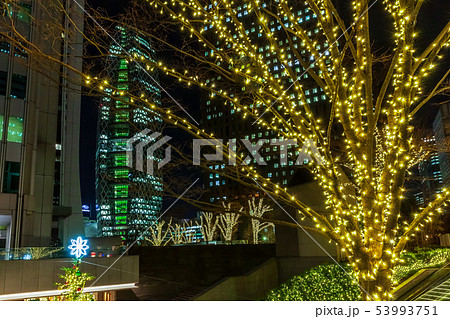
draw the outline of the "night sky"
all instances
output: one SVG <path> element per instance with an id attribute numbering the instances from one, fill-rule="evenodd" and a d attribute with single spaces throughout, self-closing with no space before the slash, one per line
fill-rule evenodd
<path id="1" fill-rule="evenodd" d="M 91 205 L 92 217 L 95 217 L 95 162 L 97 131 L 97 125 L 98 103 L 95 99 L 87 97 L 82 97 L 81 116 L 80 153 L 80 171 L 82 203 Z M 435 37 L 445 24 L 450 18 L 450 1 L 446 0 L 434 0 L 425 2 L 423 6 L 422 11 L 417 22 L 420 34 L 417 43 L 426 45 L 431 38 Z M 383 8 L 380 0 L 370 11 L 372 25 L 371 30 L 378 39 L 385 39 L 388 41 L 385 45 L 382 40 L 374 44 L 374 48 L 378 45 L 381 48 L 391 44 L 392 34 L 391 30 L 386 30 L 385 25 L 392 26 Z M 199 101 L 199 95 L 198 91 L 189 91 L 182 89 L 176 92 L 174 97 L 181 100 L 181 104 L 188 107 L 191 113 L 193 113 L 196 119 L 200 118 Z M 108 11 L 109 15 L 115 15 L 121 13 L 128 1 L 94 0 L 85 1 L 94 8 L 104 8 Z M 418 125 L 425 126 L 429 126 L 437 111 L 436 106 L 427 106 L 421 112 L 418 117 L 419 121 Z M 435 78 L 444 70 L 448 69 L 449 61 L 448 57 L 438 65 Z M 179 210 L 187 212 L 186 215 L 192 215 L 192 208 L 185 206 Z M 187 139 L 187 135 L 179 134 L 178 139 Z M 343 10 L 345 10 L 345 6 L 349 5 L 351 1 L 341 1 L 344 3 Z M 168 133 L 167 135 L 174 136 L 173 134 Z M 384 52 L 382 49 L 377 53 Z"/>

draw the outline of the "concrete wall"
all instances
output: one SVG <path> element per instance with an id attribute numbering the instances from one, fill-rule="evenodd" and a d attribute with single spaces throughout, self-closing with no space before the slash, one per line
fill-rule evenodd
<path id="1" fill-rule="evenodd" d="M 276 258 L 271 258 L 247 274 L 239 276 L 228 277 L 221 281 L 205 292 L 195 298 L 196 301 L 237 300 L 261 300 L 266 296 L 268 292 L 278 286 L 278 270 Z"/>
<path id="2" fill-rule="evenodd" d="M 22 260 L 0 261 L 0 295 L 17 293 L 41 291 L 52 290 L 57 289 L 56 282 L 62 283 L 63 279 L 58 276 L 65 274 L 61 267 L 69 267 L 73 264 L 71 259 L 41 259 L 39 260 Z M 95 286 L 130 283 L 139 282 L 139 256 L 124 256 L 96 282 Z M 109 258 L 84 258 L 81 267 L 81 272 L 86 272 L 97 278 L 119 257 L 111 257 Z"/>
<path id="3" fill-rule="evenodd" d="M 297 228 L 276 225 L 276 254 L 278 261 L 278 274 L 279 282 L 282 283 L 296 275 L 298 275 L 311 268 L 320 264 L 332 262 L 332 258 L 339 259 L 337 246 L 334 242 L 330 242 L 328 238 L 316 232 L 312 231 L 307 232 L 299 227 Z M 311 208 L 326 215 L 330 213 L 324 205 L 325 201 L 322 190 L 316 182 L 307 182 L 302 184 L 291 186 L 289 191 Z M 277 215 L 278 219 L 293 223 L 293 218 L 300 225 L 312 228 L 315 228 L 314 223 L 307 218 L 303 218 L 294 210 L 286 208 L 286 211 L 278 210 Z"/>
<path id="4" fill-rule="evenodd" d="M 259 245 L 198 245 L 151 247 L 134 247 L 129 251 L 129 255 L 139 255 L 141 277 L 138 289 L 133 289 L 136 296 L 141 300 L 171 300 L 191 289 L 195 288 L 195 294 L 205 290 L 227 277 L 243 276 L 271 258 L 275 257 L 275 245 L 269 244 L 261 244 Z"/>
<path id="5" fill-rule="evenodd" d="M 81 79 L 73 72 L 67 72 L 66 76 L 71 82 L 66 85 L 61 94 L 63 101 L 59 101 L 60 64 L 35 54 L 30 54 L 27 59 L 17 57 L 12 45 L 10 53 L 0 52 L 0 70 L 8 73 L 8 91 L 11 84 L 11 76 L 15 74 L 27 77 L 27 93 L 25 99 L 12 98 L 9 94 L 0 97 L 0 114 L 4 116 L 2 138 L 0 142 L 0 204 L 0 215 L 7 215 L 11 217 L 8 248 L 43 246 L 49 246 L 51 241 L 55 168 L 58 119 L 58 111 L 61 107 L 62 156 L 60 205 L 70 208 L 72 214 L 66 218 L 60 234 L 65 246 L 71 237 L 83 235 L 84 231 L 81 208 L 79 173 L 79 136 L 80 104 L 79 83 Z M 83 15 L 73 1 L 67 1 L 71 6 L 71 23 L 65 33 L 65 45 L 58 31 L 62 17 L 61 10 L 57 7 L 58 1 L 54 0 L 37 1 L 31 0 L 32 7 L 33 25 L 20 21 L 14 22 L 18 31 L 45 54 L 59 60 L 62 47 L 67 49 L 65 61 L 76 69 L 81 70 L 82 64 L 81 56 L 83 47 L 81 34 L 76 29 L 83 26 Z M 3 174 L 5 165 L 8 161 L 20 163 L 20 180 L 17 194 L 3 193 Z M 7 141 L 8 128 L 7 124 L 9 116 L 23 118 L 23 135 L 21 143 Z M 77 0 L 80 5 L 84 6 L 84 0 Z"/>

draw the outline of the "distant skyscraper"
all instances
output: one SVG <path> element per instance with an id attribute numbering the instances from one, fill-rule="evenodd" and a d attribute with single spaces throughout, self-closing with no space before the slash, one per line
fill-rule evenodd
<path id="1" fill-rule="evenodd" d="M 429 153 L 427 157 L 417 165 L 418 181 L 419 186 L 414 188 L 414 196 L 416 204 L 419 208 L 425 206 L 435 198 L 436 194 L 441 192 L 443 181 L 439 158 L 435 136 L 422 138 L 422 141 L 425 145 L 425 147 Z"/>
<path id="2" fill-rule="evenodd" d="M 214 136 L 227 142 L 231 139 L 236 145 L 233 150 L 243 157 L 250 156 L 252 161 L 248 164 L 256 166 L 259 173 L 283 187 L 287 187 L 289 181 L 293 176 L 297 167 L 295 163 L 299 154 L 298 147 L 279 145 L 273 145 L 269 142 L 262 144 L 258 152 L 267 165 L 261 165 L 252 157 L 256 153 L 248 154 L 239 143 L 240 138 L 249 140 L 253 143 L 261 143 L 261 139 L 272 141 L 279 138 L 280 134 L 255 123 L 253 118 L 245 118 L 242 108 L 211 94 L 204 97 L 202 104 L 202 123 L 207 132 L 214 132 Z M 311 78 L 295 57 L 294 49 L 305 59 L 313 64 L 315 56 L 306 56 L 306 49 L 302 47 L 302 41 L 294 36 L 291 45 L 286 37 L 284 31 L 277 18 L 268 16 L 268 26 L 279 41 L 279 45 L 285 48 L 289 65 L 296 74 L 298 80 L 303 86 L 307 102 L 316 115 L 323 118 L 327 117 L 329 106 L 325 93 Z M 236 7 L 236 15 L 244 25 L 246 33 L 253 43 L 257 45 L 257 52 L 268 66 L 275 79 L 280 79 L 280 85 L 288 88 L 292 86 L 293 80 L 289 77 L 277 55 L 267 42 L 263 32 L 249 12 L 246 4 Z M 232 197 L 248 196 L 255 192 L 242 186 L 218 173 L 207 172 L 204 177 L 204 183 L 208 200 L 212 203 Z M 316 17 L 305 5 L 299 3 L 293 12 L 298 20 L 307 31 L 309 36 L 314 36 L 318 39 L 316 47 L 317 51 L 323 53 L 323 59 L 326 63 L 330 63 L 328 45 L 320 35 L 320 31 L 317 26 Z M 250 109 L 259 109 L 259 115 L 268 107 L 278 108 L 276 101 L 271 105 L 254 104 L 253 101 L 240 102 Z M 286 92 L 297 107 L 301 108 L 302 103 L 295 90 L 291 89 Z M 245 56 L 241 56 L 235 65 L 251 63 Z M 211 168 L 218 169 L 224 169 L 227 163 L 216 163 Z M 208 80 L 207 83 L 212 82 L 219 83 L 224 80 L 219 76 Z M 260 7 L 269 9 L 271 1 L 262 1 Z M 254 88 L 241 88 L 240 95 Z M 212 51 L 206 51 L 205 56 L 213 55 Z M 284 147 L 287 147 L 287 158 L 284 157 Z M 219 88 L 228 90 L 228 87 L 224 88 L 217 84 Z M 287 20 L 284 24 L 291 24 Z"/>
<path id="3" fill-rule="evenodd" d="M 115 236 L 120 235 L 125 240 L 131 241 L 137 238 L 148 225 L 159 217 L 162 204 L 162 195 L 163 189 L 162 178 L 157 170 L 153 176 L 128 167 L 127 163 L 126 148 L 128 140 L 144 129 L 148 129 L 152 132 L 160 132 L 162 128 L 162 119 L 146 105 L 140 104 L 119 93 L 123 91 L 138 97 L 143 94 L 149 98 L 149 102 L 160 106 L 160 93 L 154 82 L 155 74 L 150 74 L 144 71 L 146 66 L 138 62 L 142 56 L 149 60 L 155 55 L 147 38 L 117 25 L 115 38 L 116 42 L 111 43 L 110 52 L 111 56 L 106 60 L 111 84 L 119 91 L 105 90 L 106 94 L 102 99 L 100 107 L 98 136 L 96 192 L 97 202 L 97 215 L 99 236 Z"/>
<path id="4" fill-rule="evenodd" d="M 433 125 L 433 130 L 435 137 L 438 154 L 439 163 L 444 187 L 450 187 L 450 104 L 448 103 L 440 106 L 437 114 L 434 120 Z"/>
<path id="5" fill-rule="evenodd" d="M 34 54 L 28 55 L 25 49 L 5 38 L 0 38 L 0 125 L 1 129 L 0 164 L 0 247 L 48 246 L 52 243 L 67 243 L 70 237 L 84 234 L 81 208 L 79 173 L 79 155 L 80 95 L 79 76 L 71 70 L 47 59 Z M 14 23 L 14 27 L 29 41 L 44 54 L 49 55 L 74 68 L 81 71 L 83 47 L 82 43 L 83 11 L 70 0 L 57 1 L 53 0 L 44 1 L 24 0 L 1 2 L 0 9 L 2 23 Z M 10 30 L 8 35 L 18 39 Z M 25 42 L 20 41 L 25 47 L 29 47 Z M 64 11 L 69 15 L 70 19 L 65 16 Z M 82 0 L 78 4 L 85 5 Z"/>

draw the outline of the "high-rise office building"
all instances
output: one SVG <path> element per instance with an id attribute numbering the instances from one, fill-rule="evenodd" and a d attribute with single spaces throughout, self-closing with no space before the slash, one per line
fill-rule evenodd
<path id="1" fill-rule="evenodd" d="M 287 187 L 297 168 L 296 159 L 299 154 L 298 147 L 282 145 L 271 145 L 270 141 L 280 138 L 279 133 L 270 130 L 255 123 L 253 118 L 244 118 L 242 109 L 227 101 L 210 94 L 204 97 L 202 104 L 202 124 L 207 132 L 214 132 L 214 136 L 227 142 L 237 143 L 232 150 L 245 158 L 248 154 L 251 158 L 250 164 L 256 166 L 259 173 L 283 187 Z M 286 37 L 284 29 L 277 17 L 268 17 L 268 25 L 277 40 L 280 47 L 284 48 L 290 68 L 296 73 L 297 79 L 302 84 L 307 102 L 318 117 L 326 118 L 329 107 L 325 93 L 311 78 L 296 58 L 292 50 L 295 50 L 314 67 L 314 56 L 307 56 L 307 51 L 299 38 L 291 37 L 292 45 Z M 257 52 L 274 77 L 280 80 L 280 85 L 290 89 L 294 81 L 287 73 L 277 54 L 268 42 L 261 27 L 255 20 L 255 17 L 247 7 L 246 3 L 235 8 L 237 17 L 242 23 L 249 38 L 256 47 Z M 213 203 L 223 199 L 232 199 L 229 197 L 249 196 L 254 191 L 243 188 L 238 184 L 217 173 L 207 172 L 204 177 L 204 184 L 209 202 Z M 315 38 L 317 51 L 323 53 L 323 59 L 327 64 L 331 62 L 329 57 L 328 46 L 317 26 L 315 14 L 300 2 L 292 12 L 311 38 Z M 253 156 L 244 150 L 240 152 L 239 145 L 239 139 L 249 140 L 253 143 L 263 143 L 258 151 L 266 165 L 260 165 Z M 268 107 L 278 108 L 276 101 L 273 105 L 254 104 L 250 99 L 245 105 L 250 109 L 259 108 L 260 114 Z M 296 106 L 301 108 L 301 101 L 293 87 L 286 92 Z M 217 87 L 224 89 L 219 83 L 223 80 L 219 76 L 208 79 L 207 83 L 213 82 L 217 83 Z M 269 10 L 277 2 L 263 1 L 260 6 Z M 241 56 L 236 63 L 249 66 L 250 61 L 245 56 Z M 227 164 L 215 163 L 213 169 L 224 169 Z M 252 90 L 252 88 L 240 88 L 242 92 L 237 92 L 236 96 L 245 93 L 244 89 Z M 291 25 L 286 16 L 282 22 L 287 26 Z M 214 55 L 213 51 L 206 51 L 205 56 Z M 285 152 L 284 147 L 288 147 L 287 158 L 283 158 Z M 239 38 L 237 30 L 235 38 Z M 207 35 L 208 28 L 204 28 Z M 264 144 L 262 139 L 268 140 Z"/>
<path id="2" fill-rule="evenodd" d="M 421 139 L 428 156 L 417 165 L 417 168 L 413 168 L 410 178 L 415 176 L 414 181 L 413 194 L 417 207 L 424 207 L 435 198 L 436 194 L 440 193 L 442 190 L 443 181 L 439 158 L 438 147 L 434 136 L 429 136 Z"/>
<path id="3" fill-rule="evenodd" d="M 109 81 L 118 91 L 106 90 L 100 106 L 98 133 L 97 166 L 96 187 L 98 232 L 99 236 L 122 236 L 123 240 L 131 241 L 138 238 L 142 231 L 158 218 L 161 210 L 163 185 L 160 173 L 155 168 L 155 174 L 151 175 L 127 166 L 127 141 L 146 129 L 151 133 L 162 131 L 162 119 L 148 106 L 131 100 L 120 92 L 127 92 L 133 96 L 138 96 L 142 94 L 151 99 L 150 103 L 160 105 L 160 95 L 158 87 L 155 85 L 156 75 L 146 70 L 146 65 L 139 63 L 141 56 L 150 59 L 155 55 L 148 39 L 130 30 L 117 26 L 114 40 L 110 47 L 110 56 L 106 61 L 109 72 Z M 156 161 L 162 154 L 155 154 Z"/>
<path id="4" fill-rule="evenodd" d="M 0 179 L 0 248 L 8 248 L 32 246 L 46 246 L 67 243 L 70 237 L 84 234 L 81 207 L 78 153 L 79 149 L 80 97 L 79 77 L 72 69 L 81 70 L 82 43 L 83 11 L 70 0 L 58 1 L 23 0 L 2 2 L 0 6 L 1 22 L 0 55 Z M 37 47 L 42 54 L 28 54 L 25 48 Z M 59 60 L 67 66 L 52 61 L 42 55 L 47 55 Z M 12 32 L 12 26 L 24 37 L 20 38 Z M 78 1 L 79 5 L 84 5 L 84 1 Z"/>
<path id="5" fill-rule="evenodd" d="M 444 187 L 450 187 L 450 148 L 449 150 L 450 142 L 450 104 L 448 103 L 440 106 L 437 114 L 433 122 L 433 130 L 437 147 L 438 153 L 438 157 L 442 179 Z"/>

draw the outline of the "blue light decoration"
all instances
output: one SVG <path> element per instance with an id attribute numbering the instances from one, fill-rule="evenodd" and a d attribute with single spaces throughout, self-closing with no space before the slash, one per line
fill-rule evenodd
<path id="1" fill-rule="evenodd" d="M 72 244 L 67 247 L 71 250 L 70 254 L 75 256 L 78 260 L 79 259 L 87 255 L 87 249 L 88 251 L 89 247 L 87 244 L 88 240 L 85 240 L 80 236 L 75 239 L 71 239 L 71 243 Z"/>
<path id="2" fill-rule="evenodd" d="M 85 213 L 90 213 L 90 206 L 86 204 L 85 204 L 83 205 L 82 206 L 82 212 Z"/>

